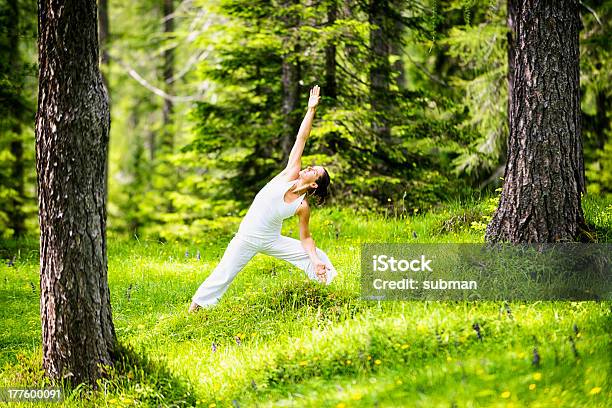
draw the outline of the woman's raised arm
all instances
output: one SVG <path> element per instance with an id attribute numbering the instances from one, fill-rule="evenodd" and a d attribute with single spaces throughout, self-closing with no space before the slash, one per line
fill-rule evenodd
<path id="1" fill-rule="evenodd" d="M 301 169 L 301 159 L 305 144 L 310 134 L 315 112 L 320 99 L 320 87 L 316 84 L 310 91 L 310 93 L 307 112 L 301 124 L 293 147 L 290 153 L 287 166 L 283 172 L 291 179 L 294 179 L 298 174 Z"/>

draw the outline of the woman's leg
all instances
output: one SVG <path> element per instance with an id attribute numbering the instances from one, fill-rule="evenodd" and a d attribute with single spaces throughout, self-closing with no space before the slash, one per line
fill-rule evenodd
<path id="1" fill-rule="evenodd" d="M 216 304 L 227 289 L 237 274 L 259 250 L 256 246 L 244 240 L 234 236 L 228 245 L 219 263 L 213 271 L 200 286 L 192 298 L 193 302 L 201 306 L 212 305 Z"/>
<path id="2" fill-rule="evenodd" d="M 307 276 L 311 279 L 319 281 L 317 277 L 315 269 L 306 251 L 299 240 L 284 236 L 280 236 L 275 240 L 261 249 L 262 253 L 282 259 L 290 263 L 306 272 Z M 328 266 L 326 277 L 326 284 L 330 284 L 337 274 L 337 272 L 325 252 L 316 247 L 317 254 L 323 263 Z"/>

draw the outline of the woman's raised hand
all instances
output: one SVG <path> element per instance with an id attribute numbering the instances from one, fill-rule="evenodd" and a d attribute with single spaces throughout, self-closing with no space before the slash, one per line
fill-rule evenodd
<path id="1" fill-rule="evenodd" d="M 308 103 L 308 108 L 316 108 L 319 102 L 320 98 L 319 93 L 320 95 L 320 87 L 316 84 L 310 91 L 310 95 Z"/>

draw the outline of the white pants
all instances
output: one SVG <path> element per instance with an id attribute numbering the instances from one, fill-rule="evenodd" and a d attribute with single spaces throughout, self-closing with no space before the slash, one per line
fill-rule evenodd
<path id="1" fill-rule="evenodd" d="M 280 235 L 272 240 L 246 240 L 236 234 L 229 243 L 218 265 L 198 289 L 192 299 L 196 303 L 201 306 L 212 305 L 216 304 L 227 289 L 235 277 L 256 253 L 260 252 L 284 260 L 303 270 L 310 279 L 319 281 L 314 267 L 306 251 L 299 240 Z M 322 262 L 326 264 L 328 268 L 326 274 L 327 279 L 326 284 L 330 284 L 337 274 L 327 255 L 320 249 L 316 248 L 317 255 Z"/>

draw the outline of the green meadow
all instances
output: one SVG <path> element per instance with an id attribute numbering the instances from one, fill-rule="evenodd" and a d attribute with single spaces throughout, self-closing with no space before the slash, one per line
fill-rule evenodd
<path id="1" fill-rule="evenodd" d="M 113 407 L 130 406 L 271 407 L 609 407 L 611 402 L 612 304 L 610 300 L 577 302 L 429 301 L 366 301 L 360 299 L 360 245 L 364 242 L 483 242 L 483 229 L 495 205 L 495 199 L 450 204 L 424 215 L 394 217 L 334 208 L 314 210 L 311 230 L 317 245 L 326 251 L 340 274 L 329 287 L 308 280 L 303 272 L 282 261 L 258 254 L 236 278 L 217 307 L 186 313 L 193 293 L 218 262 L 240 219 L 225 226 L 225 233 L 203 236 L 192 242 L 161 242 L 108 236 L 108 259 L 113 319 L 124 356 L 94 388 L 82 385 L 64 392 L 64 402 L 46 405 Z M 44 387 L 39 306 L 38 245 L 37 239 L 2 242 L 0 273 L 0 387 Z M 583 204 L 593 239 L 610 243 L 612 227 L 612 202 L 586 198 Z M 295 221 L 285 223 L 283 234 L 298 237 Z"/>

